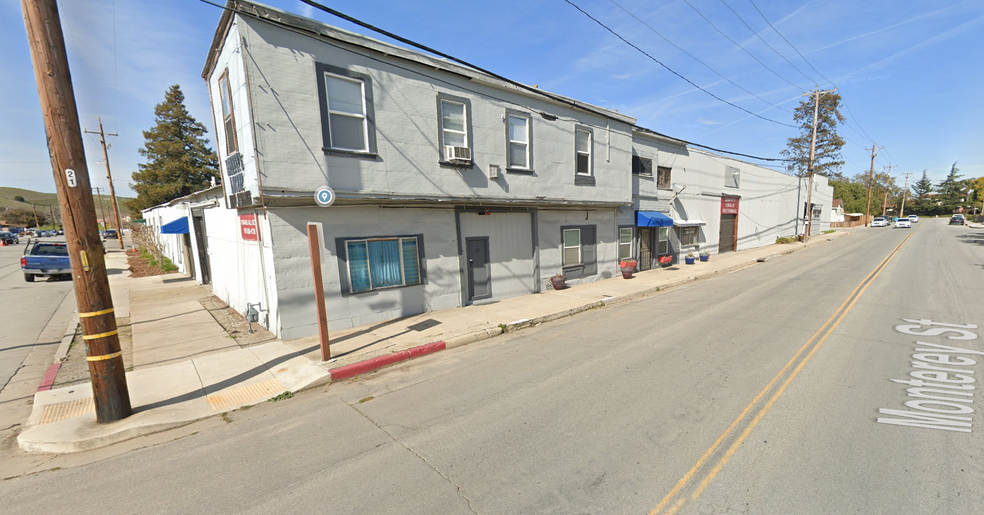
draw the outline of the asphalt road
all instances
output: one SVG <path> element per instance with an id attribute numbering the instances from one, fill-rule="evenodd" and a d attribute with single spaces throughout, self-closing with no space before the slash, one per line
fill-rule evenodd
<path id="1" fill-rule="evenodd" d="M 20 260 L 26 244 L 26 238 L 20 244 L 0 247 L 0 390 L 5 386 L 30 352 L 44 328 L 52 319 L 58 308 L 72 290 L 73 284 L 71 280 L 59 279 L 39 279 L 32 283 L 26 283 L 20 268 Z M 53 356 L 59 341 L 40 343 L 50 347 Z M 60 322 L 62 330 L 70 322 L 69 317 Z M 44 241 L 65 241 L 53 238 L 45 238 Z"/>
<path id="2" fill-rule="evenodd" d="M 984 265 L 984 231 L 945 226 L 945 220 L 925 219 L 912 229 L 870 228 L 733 274 L 660 293 L 629 305 L 596 310 L 528 330 L 430 356 L 368 376 L 235 413 L 190 436 L 69 469 L 65 458 L 50 458 L 51 472 L 0 481 L 0 500 L 7 512 L 289 513 L 978 513 L 984 499 L 981 428 L 980 402 L 974 380 L 984 371 L 980 328 L 954 328 L 932 324 L 984 325 L 979 276 Z M 942 389 L 907 391 L 916 377 L 944 382 Z"/>

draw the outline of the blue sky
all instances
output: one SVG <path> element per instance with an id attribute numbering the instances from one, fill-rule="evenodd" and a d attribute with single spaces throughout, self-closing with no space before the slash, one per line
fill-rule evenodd
<path id="1" fill-rule="evenodd" d="M 671 69 L 719 97 L 773 121 L 792 124 L 791 111 L 815 83 L 828 90 L 835 82 L 849 109 L 841 109 L 849 121 L 839 132 L 849 140 L 843 151 L 847 163 L 841 171 L 849 176 L 869 168 L 872 140 L 880 147 L 875 169 L 892 164 L 900 186 L 907 171 L 917 180 L 924 169 L 938 183 L 956 160 L 965 178 L 984 176 L 984 1 L 844 0 L 570 0 Z M 325 0 L 330 7 L 521 82 L 634 116 L 643 127 L 701 144 L 757 156 L 777 158 L 795 129 L 749 115 L 700 91 L 623 42 L 563 0 L 443 1 Z M 207 127 L 214 149 L 213 126 L 205 85 L 200 76 L 221 9 L 195 0 L 61 0 L 59 4 L 82 127 L 95 131 L 100 116 L 107 131 L 121 134 L 111 140 L 110 159 L 118 195 L 133 195 L 127 184 L 141 159 L 142 133 L 154 124 L 153 110 L 170 84 L 181 85 L 189 112 Z M 0 0 L 0 137 L 0 186 L 55 192 L 19 0 Z M 294 0 L 266 0 L 269 5 L 362 33 L 369 33 Z M 92 185 L 107 187 L 97 136 L 84 136 Z"/>

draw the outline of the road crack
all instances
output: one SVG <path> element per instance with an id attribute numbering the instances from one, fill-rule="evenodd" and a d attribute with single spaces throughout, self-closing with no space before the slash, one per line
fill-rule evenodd
<path id="1" fill-rule="evenodd" d="M 348 405 L 355 411 L 392 439 L 395 442 L 417 457 L 439 475 L 455 488 L 459 496 L 466 501 L 471 512 L 476 514 L 480 513 L 474 507 L 470 498 L 464 494 L 461 486 L 456 483 L 448 476 L 432 464 L 424 457 L 419 453 L 401 441 L 365 413 L 354 406 Z"/>

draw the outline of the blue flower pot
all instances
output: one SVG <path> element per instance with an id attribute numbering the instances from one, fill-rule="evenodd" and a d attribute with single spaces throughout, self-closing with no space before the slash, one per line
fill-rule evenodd
<path id="1" fill-rule="evenodd" d="M 705 262 L 709 260 L 709 255 L 700 255 L 699 257 L 700 261 Z"/>
<path id="2" fill-rule="evenodd" d="M 685 260 L 686 264 L 691 265 L 695 264 L 696 259 L 692 257 L 685 257 Z"/>

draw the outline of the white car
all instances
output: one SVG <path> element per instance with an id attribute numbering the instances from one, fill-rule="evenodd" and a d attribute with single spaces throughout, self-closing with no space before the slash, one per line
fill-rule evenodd
<path id="1" fill-rule="evenodd" d="M 887 219 L 883 217 L 875 217 L 871 222 L 870 227 L 888 227 L 889 223 Z"/>
<path id="2" fill-rule="evenodd" d="M 911 228 L 911 223 L 909 219 L 907 218 L 899 218 L 895 223 L 895 228 Z"/>
<path id="3" fill-rule="evenodd" d="M 908 218 L 911 223 L 918 223 L 919 221 L 919 217 L 916 215 L 908 215 Z"/>

